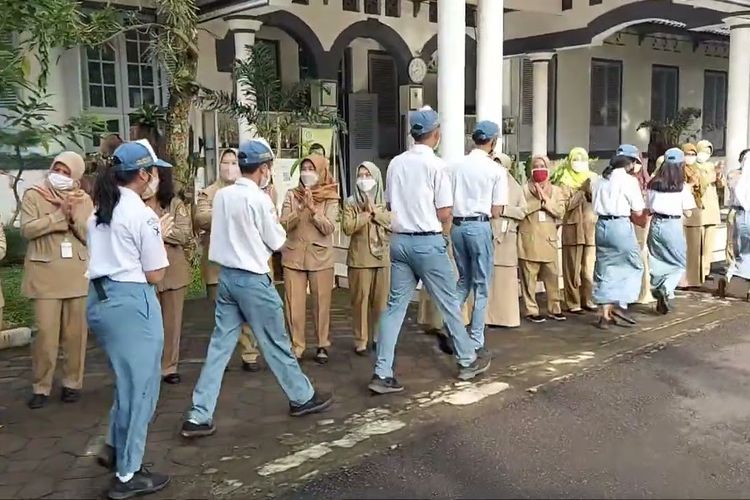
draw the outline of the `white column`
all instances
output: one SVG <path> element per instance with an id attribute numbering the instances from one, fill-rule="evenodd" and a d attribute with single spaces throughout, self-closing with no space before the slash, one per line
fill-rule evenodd
<path id="1" fill-rule="evenodd" d="M 727 168 L 732 169 L 738 167 L 737 160 L 741 151 L 746 148 L 750 142 L 750 127 L 748 122 L 750 115 L 750 78 L 748 78 L 748 68 L 750 68 L 750 19 L 736 18 L 729 18 L 724 21 L 730 26 L 730 42 L 727 108 L 727 123 L 726 142 Z"/>
<path id="2" fill-rule="evenodd" d="M 238 60 L 244 60 L 250 56 L 249 48 L 253 46 L 255 42 L 255 34 L 260 28 L 262 24 L 261 22 L 246 16 L 234 16 L 225 19 L 230 30 L 234 33 L 235 57 Z M 251 139 L 256 136 L 256 132 L 253 126 L 249 124 L 245 118 L 239 118 L 239 140 L 240 144 Z M 243 94 L 243 90 L 239 83 L 235 81 L 235 88 L 237 100 L 246 104 L 250 105 L 254 104 L 252 98 L 248 98 Z"/>
<path id="3" fill-rule="evenodd" d="M 554 54 L 551 53 L 539 53 L 528 56 L 533 64 L 533 104 L 532 108 L 533 116 L 532 139 L 532 155 L 548 155 L 547 145 L 548 133 L 548 102 L 549 62 Z"/>
<path id="4" fill-rule="evenodd" d="M 465 144 L 464 127 L 465 99 L 465 38 L 466 34 L 465 21 L 465 0 L 440 1 L 438 15 L 438 109 L 440 116 L 442 138 L 440 148 L 441 157 L 448 162 L 456 161 L 463 157 Z"/>
<path id="5" fill-rule="evenodd" d="M 490 120 L 502 126 L 503 82 L 503 27 L 504 0 L 479 0 L 477 15 L 478 24 L 476 98 L 477 120 Z"/>

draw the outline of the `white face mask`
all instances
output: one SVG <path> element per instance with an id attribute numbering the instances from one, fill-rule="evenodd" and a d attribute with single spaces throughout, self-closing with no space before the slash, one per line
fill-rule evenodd
<path id="1" fill-rule="evenodd" d="M 263 177 L 262 176 L 261 181 L 259 185 L 260 189 L 265 189 L 269 186 L 271 178 L 270 172 L 267 171 Z"/>
<path id="2" fill-rule="evenodd" d="M 233 183 L 241 176 L 241 172 L 237 162 L 233 161 L 234 162 L 222 162 L 220 165 L 220 176 L 222 180 L 227 183 Z"/>
<path id="3" fill-rule="evenodd" d="M 303 185 L 308 188 L 315 186 L 319 182 L 319 177 L 317 173 L 312 171 L 305 171 L 301 173 L 300 178 Z"/>
<path id="4" fill-rule="evenodd" d="M 688 165 L 693 165 L 695 164 L 697 159 L 696 156 L 692 155 L 687 155 L 685 158 L 685 163 Z"/>
<path id="5" fill-rule="evenodd" d="M 699 152 L 697 155 L 697 161 L 700 163 L 704 163 L 710 159 L 710 153 L 704 152 Z"/>
<path id="6" fill-rule="evenodd" d="M 633 172 L 638 173 L 640 172 L 642 168 L 642 164 L 637 162 L 634 162 L 633 165 Z"/>
<path id="7" fill-rule="evenodd" d="M 52 186 L 54 188 L 61 191 L 68 191 L 73 189 L 74 185 L 73 179 L 67 176 L 60 174 L 56 172 L 50 172 L 48 176 L 48 180 Z"/>
<path id="8" fill-rule="evenodd" d="M 149 199 L 156 195 L 159 185 L 159 179 L 152 175 L 144 191 L 140 197 L 145 200 Z"/>
<path id="9" fill-rule="evenodd" d="M 357 180 L 357 187 L 363 192 L 368 193 L 373 190 L 376 186 L 376 180 L 372 178 L 361 178 Z"/>
<path id="10" fill-rule="evenodd" d="M 585 172 L 589 170 L 589 162 L 587 161 L 572 161 L 571 166 L 572 170 L 579 173 L 581 172 Z"/>

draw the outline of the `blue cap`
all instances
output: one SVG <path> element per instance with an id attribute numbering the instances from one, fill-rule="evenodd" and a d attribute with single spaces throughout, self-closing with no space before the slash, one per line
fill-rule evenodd
<path id="1" fill-rule="evenodd" d="M 685 160 L 685 154 L 681 149 L 677 148 L 671 148 L 665 152 L 664 157 L 666 162 L 671 163 L 683 163 Z"/>
<path id="2" fill-rule="evenodd" d="M 171 164 L 165 161 L 158 158 L 153 148 L 150 143 L 147 139 L 141 139 L 132 142 L 142 145 L 148 150 L 154 161 L 154 165 L 158 167 L 168 168 L 172 168 Z"/>
<path id="3" fill-rule="evenodd" d="M 113 154 L 113 168 L 117 171 L 129 171 L 138 170 L 151 167 L 156 166 L 154 158 L 149 151 L 143 144 L 134 142 L 126 142 L 117 147 Z"/>
<path id="4" fill-rule="evenodd" d="M 629 144 L 624 144 L 619 146 L 616 153 L 617 156 L 624 156 L 632 159 L 636 161 L 640 162 L 640 153 L 637 147 L 633 145 Z"/>
<path id="5" fill-rule="evenodd" d="M 475 126 L 472 136 L 480 140 L 491 140 L 496 138 L 499 134 L 499 126 L 494 122 L 487 120 L 479 121 Z"/>
<path id="6" fill-rule="evenodd" d="M 239 148 L 238 155 L 238 163 L 240 167 L 246 167 L 252 165 L 256 165 L 271 161 L 273 160 L 273 153 L 270 147 L 266 141 L 261 139 L 255 139 L 242 143 Z"/>
<path id="7" fill-rule="evenodd" d="M 439 127 L 439 117 L 438 113 L 428 106 L 427 106 L 417 111 L 412 111 L 409 115 L 410 130 L 412 134 L 421 135 L 427 134 L 433 131 Z"/>

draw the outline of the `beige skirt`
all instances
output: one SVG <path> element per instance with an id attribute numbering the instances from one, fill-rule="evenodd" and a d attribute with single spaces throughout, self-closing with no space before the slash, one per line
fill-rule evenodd
<path id="1" fill-rule="evenodd" d="M 493 277 L 489 292 L 489 298 L 486 315 L 486 324 L 489 326 L 516 327 L 520 325 L 519 289 L 518 274 L 517 267 L 494 266 Z"/>

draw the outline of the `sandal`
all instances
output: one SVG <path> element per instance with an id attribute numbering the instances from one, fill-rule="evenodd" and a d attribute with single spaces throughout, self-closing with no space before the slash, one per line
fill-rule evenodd
<path id="1" fill-rule="evenodd" d="M 324 348 L 318 348 L 314 358 L 315 361 L 320 364 L 327 364 L 329 359 L 328 353 L 326 349 Z"/>

